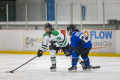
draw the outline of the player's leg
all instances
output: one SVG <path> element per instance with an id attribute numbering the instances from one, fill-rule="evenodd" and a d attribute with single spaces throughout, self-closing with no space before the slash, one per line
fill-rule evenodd
<path id="1" fill-rule="evenodd" d="M 77 70 L 77 64 L 79 55 L 74 51 L 72 54 L 72 67 L 71 67 L 67 70 Z"/>
<path id="2" fill-rule="evenodd" d="M 86 48 L 80 47 L 76 49 L 75 52 L 79 55 L 83 56 L 82 59 L 84 60 L 86 59 L 89 53 L 89 50 L 90 52 L 91 48 Z M 84 61 L 80 61 L 79 61 L 83 69 L 84 66 L 85 68 L 85 64 Z M 86 58 L 85 58 L 85 57 L 86 57 Z M 83 58 L 84 58 L 84 59 L 83 59 Z"/>
<path id="3" fill-rule="evenodd" d="M 55 53 L 56 55 L 56 50 L 52 49 L 51 51 L 50 49 L 50 57 L 52 65 L 50 68 L 51 70 L 55 70 L 56 68 L 56 57 Z"/>
<path id="4" fill-rule="evenodd" d="M 81 63 L 83 70 L 90 70 L 91 68 L 89 57 L 88 58 L 89 51 L 85 53 L 81 55 L 81 56 L 83 60 Z"/>
<path id="5" fill-rule="evenodd" d="M 81 60 L 79 56 L 78 59 L 78 63 L 81 63 Z"/>
<path id="6" fill-rule="evenodd" d="M 66 51 L 68 51 L 69 46 L 69 42 L 66 46 L 61 48 L 64 52 L 65 56 L 66 55 Z M 80 57 L 78 57 L 78 63 L 82 62 L 81 61 Z M 68 56 L 66 57 L 69 57 L 71 59 L 72 59 L 72 55 Z"/>
<path id="7" fill-rule="evenodd" d="M 54 47 L 56 48 L 50 50 L 50 57 L 52 65 L 51 68 L 50 66 L 51 71 L 55 71 L 56 69 L 56 55 L 55 54 L 59 52 L 57 51 L 61 48 L 57 47 Z"/>

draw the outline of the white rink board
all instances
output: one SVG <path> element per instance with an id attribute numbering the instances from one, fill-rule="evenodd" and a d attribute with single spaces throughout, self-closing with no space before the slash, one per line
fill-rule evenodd
<path id="1" fill-rule="evenodd" d="M 44 30 L 0 30 L 0 51 L 36 51 L 41 48 L 43 34 L 45 33 Z M 93 48 L 99 48 L 97 49 L 93 49 L 89 52 L 96 53 L 118 53 L 116 54 L 120 53 L 120 36 L 119 38 L 120 34 L 120 30 L 83 30 L 83 32 L 87 31 L 90 38 L 91 40 L 92 38 Z M 69 43 L 70 41 L 70 37 L 67 33 L 67 32 L 66 30 L 66 36 Z M 109 32 L 109 36 L 108 34 L 106 39 L 106 33 L 105 32 Z M 61 31 L 59 30 L 58 30 L 59 32 Z M 104 38 L 103 36 L 104 33 Z"/>
<path id="2" fill-rule="evenodd" d="M 23 42 L 24 46 L 23 44 L 24 48 L 24 51 L 38 51 L 39 48 L 40 50 L 43 38 L 43 36 L 45 32 L 44 30 L 24 30 L 24 39 L 23 37 L 24 44 Z M 59 32 L 60 32 L 60 30 L 56 30 Z"/>
<path id="3" fill-rule="evenodd" d="M 23 30 L 0 30 L 0 51 L 23 51 Z"/>
<path id="4" fill-rule="evenodd" d="M 116 53 L 119 54 L 120 54 L 120 31 L 118 30 L 116 30 Z"/>
<path id="5" fill-rule="evenodd" d="M 92 42 L 92 47 L 93 49 L 89 52 L 96 53 L 104 53 L 102 52 L 107 53 L 116 53 L 116 31 L 114 30 L 83 30 L 83 32 L 88 31 L 88 33 L 89 37 Z M 84 34 L 87 35 L 87 32 Z"/>
<path id="6" fill-rule="evenodd" d="M 24 51 L 38 51 L 36 50 L 40 49 L 42 43 L 42 39 L 43 35 L 45 32 L 44 30 L 24 30 L 24 36 L 23 41 L 24 41 L 23 45 L 24 47 Z"/>
<path id="7" fill-rule="evenodd" d="M 89 52 L 94 53 L 116 53 L 116 31 L 114 30 L 80 30 L 84 33 L 85 31 L 85 35 L 88 36 L 89 34 L 89 37 L 92 42 L 92 48 L 99 48 L 97 49 L 93 49 Z M 67 33 L 66 31 L 66 36 L 69 42 L 70 42 L 70 37 Z M 107 36 L 106 38 L 106 33 L 107 34 L 110 34 L 108 35 Z M 88 35 L 87 33 L 88 31 Z"/>

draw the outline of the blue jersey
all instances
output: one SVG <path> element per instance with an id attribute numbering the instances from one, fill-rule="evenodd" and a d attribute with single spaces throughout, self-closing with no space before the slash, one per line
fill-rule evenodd
<path id="1" fill-rule="evenodd" d="M 76 47 L 79 47 L 88 48 L 92 47 L 92 44 L 89 38 L 84 35 L 80 30 L 80 32 L 76 31 L 75 30 L 72 34 L 70 39 L 71 43 L 69 49 L 72 51 L 76 49 Z"/>

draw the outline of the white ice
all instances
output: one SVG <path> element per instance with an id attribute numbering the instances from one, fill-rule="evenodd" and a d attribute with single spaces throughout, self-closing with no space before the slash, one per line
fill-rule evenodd
<path id="1" fill-rule="evenodd" d="M 50 68 L 51 65 L 50 56 L 43 56 L 39 58 L 34 59 L 34 60 L 27 64 L 22 67 L 14 72 L 15 73 L 5 73 L 5 71 L 10 71 L 14 69 L 24 63 L 32 58 L 37 55 L 18 55 L 4 54 L 0 54 L 0 80 L 120 80 L 120 57 L 90 57 L 91 65 L 94 66 L 101 66 L 101 68 L 99 69 L 94 69 L 91 71 L 83 71 L 80 64 L 76 65 L 78 66 L 77 72 L 68 72 L 68 68 L 71 67 L 71 62 L 70 58 L 63 56 L 58 56 L 57 54 L 57 71 L 55 72 L 51 72 L 49 68 Z"/>

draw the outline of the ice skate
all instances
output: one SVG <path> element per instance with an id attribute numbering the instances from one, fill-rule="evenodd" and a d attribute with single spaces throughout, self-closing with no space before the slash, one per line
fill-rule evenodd
<path id="1" fill-rule="evenodd" d="M 68 70 L 71 71 L 77 71 L 77 67 L 75 66 L 70 67 Z"/>
<path id="2" fill-rule="evenodd" d="M 56 70 L 56 64 L 52 64 L 52 66 L 50 68 L 51 72 L 57 71 Z"/>

